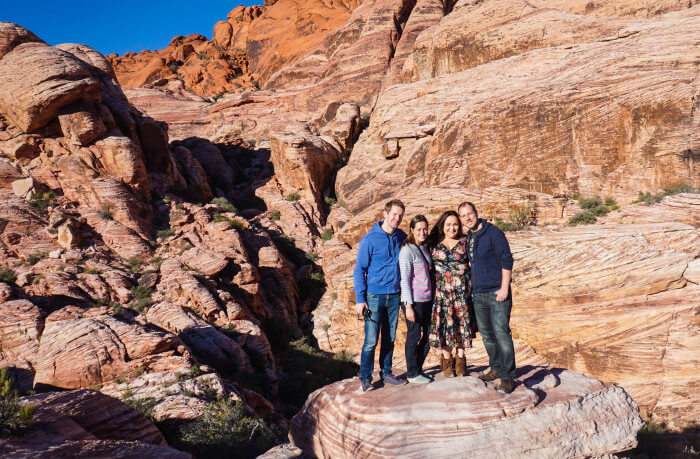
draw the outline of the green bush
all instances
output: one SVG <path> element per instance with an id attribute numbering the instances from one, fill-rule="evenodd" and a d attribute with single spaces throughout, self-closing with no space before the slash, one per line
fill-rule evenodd
<path id="1" fill-rule="evenodd" d="M 33 207 L 40 210 L 46 210 L 50 206 L 55 205 L 55 200 L 56 194 L 52 191 L 42 193 L 36 193 L 32 195 L 28 203 Z"/>
<path id="2" fill-rule="evenodd" d="M 270 219 L 274 221 L 280 220 L 281 216 L 281 215 L 280 211 L 276 210 L 272 210 L 270 213 Z"/>
<path id="3" fill-rule="evenodd" d="M 295 192 L 287 195 L 285 199 L 290 202 L 294 202 L 299 200 L 300 197 L 298 193 L 296 192 Z"/>
<path id="4" fill-rule="evenodd" d="M 573 225 L 582 224 L 591 224 L 596 222 L 596 217 L 591 212 L 587 211 L 583 211 L 576 214 L 569 219 L 569 224 Z"/>
<path id="5" fill-rule="evenodd" d="M 583 198 L 579 200 L 579 205 L 582 209 L 586 209 L 586 210 L 594 208 L 603 205 L 603 203 L 602 199 L 598 196 L 592 196 L 594 197 L 587 198 Z"/>
<path id="6" fill-rule="evenodd" d="M 610 212 L 610 208 L 606 205 L 605 204 L 601 204 L 596 206 L 588 208 L 587 210 L 595 216 L 602 216 L 606 215 Z"/>
<path id="7" fill-rule="evenodd" d="M 36 406 L 29 404 L 21 404 L 17 392 L 14 387 L 14 380 L 9 376 L 7 368 L 3 368 L 0 372 L 0 435 L 4 436 L 16 434 L 29 427 L 36 412 Z"/>
<path id="8" fill-rule="evenodd" d="M 514 231 L 517 229 L 515 224 L 511 222 L 507 222 L 502 219 L 498 217 L 495 217 L 494 221 L 494 225 L 499 228 L 502 232 Z"/>
<path id="9" fill-rule="evenodd" d="M 98 213 L 99 217 L 105 220 L 112 220 L 113 218 L 113 214 L 111 210 L 107 204 L 103 204 L 100 211 L 98 211 Z"/>
<path id="10" fill-rule="evenodd" d="M 217 400 L 206 408 L 202 416 L 190 423 L 179 428 L 179 438 L 175 446 L 195 454 L 199 457 L 255 457 L 272 447 L 286 440 L 286 431 L 280 423 L 255 417 L 248 411 L 241 402 L 230 400 Z"/>
<path id="11" fill-rule="evenodd" d="M 236 219 L 231 219 L 229 222 L 231 227 L 240 233 L 245 232 L 246 228 L 245 224 L 240 220 Z"/>
<path id="12" fill-rule="evenodd" d="M 332 229 L 330 228 L 326 228 L 321 234 L 321 239 L 327 241 L 332 239 L 333 235 L 334 234 Z"/>
<path id="13" fill-rule="evenodd" d="M 692 186 L 686 183 L 681 183 L 668 187 L 664 187 L 664 195 L 667 196 L 673 195 L 681 193 L 691 193 L 695 191 Z"/>
<path id="14" fill-rule="evenodd" d="M 652 204 L 660 202 L 663 199 L 664 195 L 662 194 L 656 194 L 656 195 L 649 192 L 643 193 L 644 192 L 639 192 L 637 201 L 635 202 L 642 202 L 646 204 Z"/>
<path id="15" fill-rule="evenodd" d="M 159 230 L 156 234 L 156 238 L 159 239 L 165 239 L 173 235 L 174 234 L 172 229 L 167 229 L 165 230 Z"/>
<path id="16" fill-rule="evenodd" d="M 27 257 L 26 262 L 31 265 L 34 265 L 39 262 L 39 261 L 48 257 L 48 252 L 46 251 L 35 251 Z"/>
<path id="17" fill-rule="evenodd" d="M 154 407 L 159 403 L 154 397 L 150 397 L 139 399 L 133 397 L 133 392 L 127 391 L 122 394 L 122 401 L 140 413 L 144 416 L 152 421 L 154 421 L 152 412 Z"/>
<path id="18" fill-rule="evenodd" d="M 223 197 L 219 197 L 212 199 L 211 204 L 218 206 L 221 211 L 226 212 L 237 213 L 237 209 L 227 198 Z"/>
<path id="19" fill-rule="evenodd" d="M 337 201 L 336 199 L 332 197 L 326 196 L 325 198 L 324 196 L 324 201 L 329 208 L 332 208 L 335 204 L 336 206 Z"/>
<path id="20" fill-rule="evenodd" d="M 318 255 L 311 251 L 307 251 L 305 254 L 305 258 L 312 263 L 315 262 L 318 257 Z"/>
<path id="21" fill-rule="evenodd" d="M 616 205 L 616 202 L 614 198 L 610 197 L 606 197 L 604 203 L 606 206 L 611 207 Z"/>
<path id="22" fill-rule="evenodd" d="M 12 285 L 16 282 L 17 278 L 17 274 L 13 270 L 5 268 L 1 269 L 0 270 L 0 282 L 3 282 Z"/>

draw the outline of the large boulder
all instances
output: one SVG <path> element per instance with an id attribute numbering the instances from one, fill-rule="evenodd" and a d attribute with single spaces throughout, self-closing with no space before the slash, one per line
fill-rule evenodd
<path id="1" fill-rule="evenodd" d="M 291 421 L 290 440 L 306 453 L 318 457 L 351 458 L 363 456 L 451 458 L 455 456 L 558 457 L 596 456 L 632 449 L 636 444 L 636 433 L 643 423 L 635 403 L 622 388 L 567 370 L 530 366 L 520 370 L 517 379 L 519 383 L 514 392 L 508 395 L 495 391 L 495 383 L 484 383 L 472 374 L 458 378 L 438 378 L 431 384 L 393 387 L 362 393 L 358 379 L 345 380 L 329 385 L 311 394 L 300 411 Z"/>
<path id="2" fill-rule="evenodd" d="M 99 100 L 100 84 L 83 62 L 67 52 L 41 43 L 25 43 L 16 47 L 0 60 L 0 113 L 7 117 L 13 124 L 24 132 L 33 132 L 57 118 L 61 108 L 79 100 L 95 102 Z"/>

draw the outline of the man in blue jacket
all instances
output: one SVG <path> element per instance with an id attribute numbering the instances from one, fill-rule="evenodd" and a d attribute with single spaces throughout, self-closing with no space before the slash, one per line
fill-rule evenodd
<path id="1" fill-rule="evenodd" d="M 361 354 L 360 376 L 363 393 L 373 388 L 371 382 L 374 366 L 374 355 L 380 333 L 381 339 L 379 358 L 381 368 L 380 377 L 383 383 L 393 385 L 401 385 L 407 382 L 394 376 L 392 372 L 392 362 L 395 336 L 400 305 L 400 278 L 398 258 L 401 244 L 406 237 L 405 233 L 398 228 L 404 215 L 405 207 L 401 200 L 391 200 L 385 206 L 383 214 L 384 220 L 377 222 L 360 241 L 355 268 L 353 273 L 356 298 L 355 310 L 359 314 L 363 314 L 366 308 L 369 312 L 369 317 L 365 319 L 364 328 L 365 336 Z"/>
<path id="2" fill-rule="evenodd" d="M 515 387 L 515 354 L 509 324 L 512 302 L 510 287 L 513 263 L 513 259 L 508 242 L 504 234 L 499 228 L 480 218 L 474 204 L 465 201 L 457 208 L 461 222 L 467 230 L 468 256 L 470 263 L 474 310 L 479 331 L 489 358 L 490 371 L 478 377 L 485 381 L 492 381 L 500 377 L 502 381 L 496 390 L 511 394 Z"/>

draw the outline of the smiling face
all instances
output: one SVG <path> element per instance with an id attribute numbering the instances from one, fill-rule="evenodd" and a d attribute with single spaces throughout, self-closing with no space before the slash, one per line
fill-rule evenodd
<path id="1" fill-rule="evenodd" d="M 383 212 L 385 229 L 389 229 L 392 233 L 396 228 L 398 228 L 403 218 L 404 210 L 397 206 L 393 206 L 389 212 L 385 211 Z"/>
<path id="2" fill-rule="evenodd" d="M 420 244 L 424 243 L 428 236 L 428 226 L 426 222 L 420 221 L 411 229 L 415 242 L 420 245 Z"/>
<path id="3" fill-rule="evenodd" d="M 472 231 L 473 231 L 477 228 L 479 221 L 477 212 L 469 205 L 463 205 L 459 210 L 459 215 L 462 225 Z"/>
<path id="4" fill-rule="evenodd" d="M 460 235 L 459 236 L 460 228 L 460 222 L 458 218 L 452 215 L 447 217 L 443 225 L 443 231 L 445 235 L 445 238 L 453 239 L 457 239 Z"/>

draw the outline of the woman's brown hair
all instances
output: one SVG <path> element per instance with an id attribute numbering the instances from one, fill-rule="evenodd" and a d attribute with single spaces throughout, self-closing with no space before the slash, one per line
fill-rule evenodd
<path id="1" fill-rule="evenodd" d="M 415 215 L 411 220 L 409 224 L 409 233 L 407 237 L 400 246 L 402 247 L 411 244 L 418 245 L 413 234 L 413 230 L 419 222 L 424 222 L 429 229 L 428 221 L 425 216 L 421 215 Z"/>
<path id="2" fill-rule="evenodd" d="M 457 235 L 457 239 L 463 238 L 463 230 L 461 222 L 458 213 L 453 210 L 448 210 L 441 215 L 432 230 L 428 239 L 428 243 L 430 247 L 435 247 L 443 240 L 445 236 L 444 229 L 444 224 L 447 219 L 452 216 L 456 218 L 459 226 L 458 234 Z"/>

